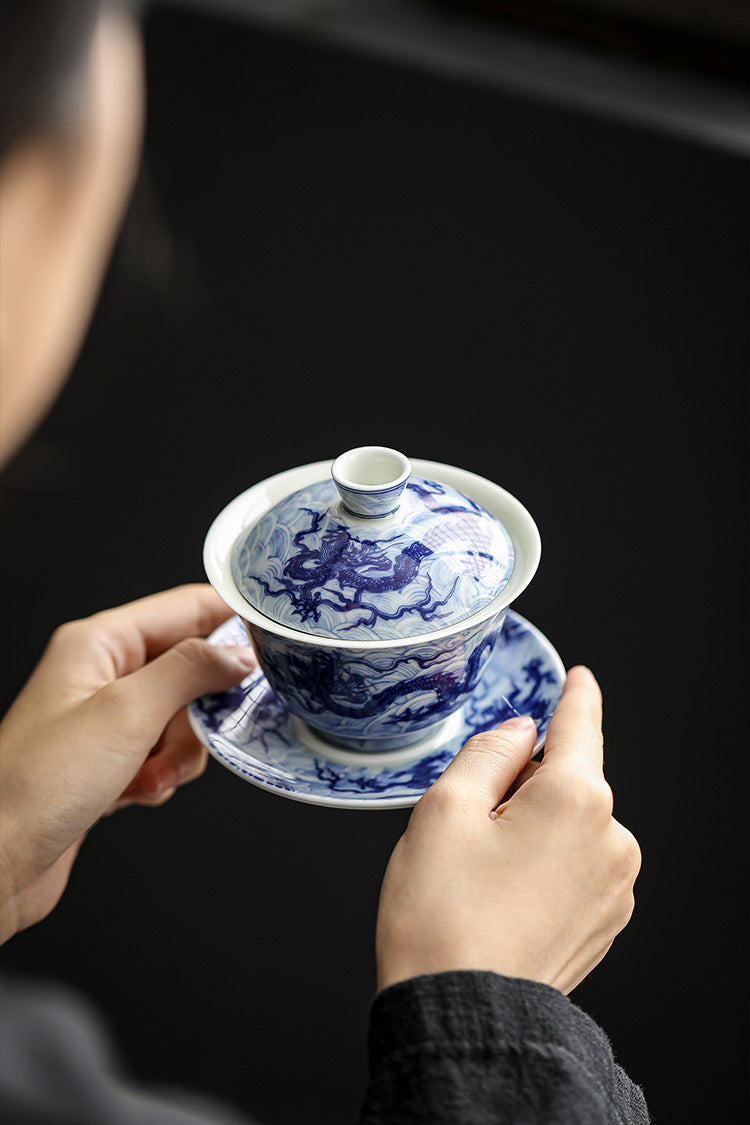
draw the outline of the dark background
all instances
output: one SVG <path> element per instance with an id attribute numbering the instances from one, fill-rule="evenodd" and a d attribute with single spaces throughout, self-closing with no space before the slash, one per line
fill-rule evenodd
<path id="1" fill-rule="evenodd" d="M 157 9 L 147 19 L 149 118 L 143 170 L 86 345 L 67 390 L 1 484 L 4 547 L 2 701 L 7 706 L 57 623 L 182 582 L 202 579 L 201 543 L 212 518 L 236 493 L 276 471 L 372 442 L 459 465 L 497 481 L 525 502 L 541 528 L 541 570 L 517 606 L 554 642 L 565 663 L 588 662 L 606 695 L 606 766 L 619 818 L 636 833 L 644 855 L 633 922 L 573 998 L 605 1027 L 624 1066 L 644 1087 L 655 1122 L 733 1124 L 747 1119 L 743 1085 L 747 1055 L 747 938 L 744 771 L 747 676 L 743 582 L 746 573 L 749 214 L 747 157 L 224 19 Z M 204 777 L 158 811 L 132 810 L 101 822 L 82 851 L 65 898 L 51 917 L 4 948 L 3 967 L 68 981 L 103 1007 L 129 1064 L 141 1078 L 210 1091 L 268 1122 L 352 1122 L 366 1079 L 366 1016 L 374 985 L 372 940 L 381 873 L 409 814 L 320 809 L 278 799 L 241 782 L 212 761 Z"/>

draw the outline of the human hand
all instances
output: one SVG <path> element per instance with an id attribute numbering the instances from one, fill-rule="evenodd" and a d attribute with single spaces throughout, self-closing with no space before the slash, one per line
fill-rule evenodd
<path id="1" fill-rule="evenodd" d="M 180 786 L 199 775 L 205 767 L 206 754 L 190 730 L 184 705 L 200 694 L 224 690 L 240 682 L 255 663 L 250 647 L 215 646 L 201 639 L 220 624 L 231 612 L 209 586 L 190 584 L 61 626 L 54 634 L 37 667 L 0 725 L 0 941 L 47 915 L 59 899 L 83 836 L 103 814 L 128 804 L 160 805 Z"/>
<path id="2" fill-rule="evenodd" d="M 612 817 L 612 793 L 604 778 L 600 690 L 591 672 L 581 666 L 569 671 L 562 696 L 549 726 L 542 763 L 529 762 L 537 732 L 533 720 L 512 719 L 494 730 L 473 736 L 415 807 L 406 830 L 392 854 L 381 890 L 376 941 L 379 989 L 420 974 L 452 970 L 482 970 L 539 981 L 568 994 L 604 956 L 618 932 L 627 924 L 633 909 L 633 887 L 640 865 L 640 851 L 633 835 Z"/>

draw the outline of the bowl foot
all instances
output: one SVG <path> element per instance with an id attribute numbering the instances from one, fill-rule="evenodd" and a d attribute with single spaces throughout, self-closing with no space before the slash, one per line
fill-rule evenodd
<path id="1" fill-rule="evenodd" d="M 353 765 L 359 763 L 374 769 L 386 766 L 391 767 L 410 762 L 436 750 L 453 736 L 462 723 L 461 709 L 425 730 L 409 736 L 396 736 L 384 739 L 349 739 L 337 741 L 310 726 L 294 715 L 290 718 L 299 741 L 314 753 L 344 764 Z"/>

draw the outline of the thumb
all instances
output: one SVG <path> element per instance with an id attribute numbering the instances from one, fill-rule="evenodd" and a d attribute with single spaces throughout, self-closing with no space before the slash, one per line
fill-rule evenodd
<path id="1" fill-rule="evenodd" d="M 238 684 L 257 664 L 252 648 L 248 646 L 230 646 L 216 645 L 199 638 L 184 639 L 144 666 L 111 684 L 109 690 L 117 692 L 126 713 L 135 715 L 148 726 L 154 743 L 172 717 L 191 700 L 203 694 L 223 691 Z"/>
<path id="2" fill-rule="evenodd" d="M 534 720 L 529 717 L 514 716 L 496 728 L 477 734 L 470 738 L 443 773 L 436 786 L 446 783 L 460 788 L 463 797 L 489 811 L 499 805 L 518 776 L 530 759 L 537 738 L 537 729 Z"/>

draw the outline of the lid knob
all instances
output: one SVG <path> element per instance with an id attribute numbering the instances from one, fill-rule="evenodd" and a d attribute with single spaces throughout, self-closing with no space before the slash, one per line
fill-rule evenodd
<path id="1" fill-rule="evenodd" d="M 396 450 L 379 446 L 365 446 L 350 450 L 340 455 L 333 463 L 331 473 L 344 505 L 349 512 L 361 518 L 378 518 L 388 515 L 397 509 L 411 472 L 411 466 L 408 458 Z"/>

